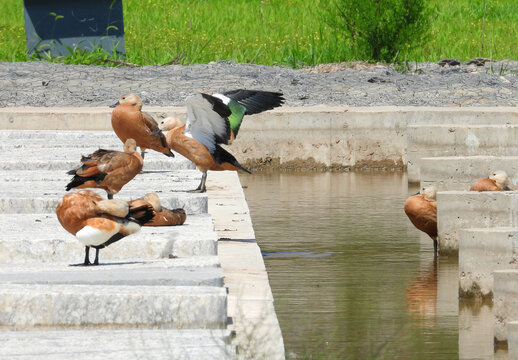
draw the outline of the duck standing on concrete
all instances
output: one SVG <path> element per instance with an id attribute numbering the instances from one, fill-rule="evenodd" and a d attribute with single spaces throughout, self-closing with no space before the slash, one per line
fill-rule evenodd
<path id="1" fill-rule="evenodd" d="M 225 150 L 220 144 L 230 145 L 237 135 L 244 115 L 259 113 L 283 105 L 284 99 L 281 93 L 274 92 L 247 90 L 234 90 L 220 94 L 211 95 L 200 93 L 187 99 L 186 104 L 188 113 L 186 125 L 176 118 L 167 118 L 161 121 L 158 129 L 152 135 L 157 134 L 160 130 L 167 131 L 166 140 L 169 147 L 192 161 L 203 174 L 200 184 L 193 192 L 206 192 L 205 184 L 208 170 L 220 171 L 225 170 L 241 170 L 251 173 L 236 160 L 234 156 Z"/>
<path id="2" fill-rule="evenodd" d="M 142 226 L 153 218 L 153 210 L 149 203 L 143 201 L 139 202 L 135 201 L 131 204 L 121 200 L 103 200 L 101 196 L 91 190 L 84 190 L 77 193 L 67 194 L 60 200 L 56 209 L 56 213 L 59 221 L 63 227 L 85 245 L 85 258 L 83 263 L 78 265 L 99 265 L 99 250 L 131 234 L 138 232 Z M 89 253 L 90 247 L 96 248 L 96 255 L 93 264 L 89 261 Z"/>
<path id="3" fill-rule="evenodd" d="M 146 149 L 151 149 L 164 154 L 170 157 L 175 157 L 167 145 L 164 134 L 159 131 L 153 136 L 149 136 L 158 129 L 158 125 L 151 115 L 141 111 L 142 107 L 142 102 L 139 96 L 135 94 L 127 94 L 120 97 L 118 102 L 114 106 L 111 118 L 112 129 L 124 144 L 128 138 L 134 138 L 141 151 L 141 155 L 144 159 Z"/>
<path id="4" fill-rule="evenodd" d="M 437 211 L 436 196 L 437 190 L 434 186 L 424 188 L 418 193 L 408 198 L 404 204 L 404 211 L 412 223 L 417 229 L 422 231 L 429 235 L 432 238 L 434 246 L 434 254 L 437 254 L 437 237 L 438 233 L 437 226 Z"/>
<path id="5" fill-rule="evenodd" d="M 490 173 L 488 178 L 481 179 L 478 182 L 471 186 L 470 191 L 510 191 L 509 184 L 509 180 L 508 176 L 506 172 L 501 170 L 497 170 Z"/>
<path id="6" fill-rule="evenodd" d="M 142 198 L 134 201 L 144 201 L 148 203 L 152 206 L 153 210 L 154 216 L 152 220 L 144 224 L 144 226 L 172 226 L 181 225 L 185 222 L 186 218 L 186 214 L 184 209 L 179 208 L 171 210 L 163 207 L 157 194 L 155 193 L 148 193 Z M 133 201 L 129 201 L 130 205 L 134 202 Z"/>
<path id="7" fill-rule="evenodd" d="M 124 152 L 100 149 L 87 156 L 83 156 L 81 160 L 83 165 L 76 169 L 71 170 L 66 174 L 74 175 L 71 181 L 67 184 L 66 189 L 68 191 L 73 188 L 81 189 L 84 188 L 100 188 L 105 190 L 108 195 L 108 199 L 113 199 L 113 195 L 119 192 L 123 186 L 131 180 L 142 170 L 143 164 L 143 160 L 140 154 L 136 150 L 136 143 L 134 139 L 127 139 L 124 145 Z"/>

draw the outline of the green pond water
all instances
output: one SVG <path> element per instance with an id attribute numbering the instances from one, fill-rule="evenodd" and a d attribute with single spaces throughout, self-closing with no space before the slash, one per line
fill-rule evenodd
<path id="1" fill-rule="evenodd" d="M 458 301 L 458 267 L 456 258 L 434 258 L 432 240 L 414 228 L 403 211 L 404 199 L 418 191 L 418 187 L 408 187 L 405 173 L 378 172 L 322 173 L 257 172 L 252 175 L 240 175 L 251 214 L 257 239 L 264 256 L 288 358 L 329 359 L 507 359 L 505 350 L 494 353 L 492 330 L 492 306 Z"/>

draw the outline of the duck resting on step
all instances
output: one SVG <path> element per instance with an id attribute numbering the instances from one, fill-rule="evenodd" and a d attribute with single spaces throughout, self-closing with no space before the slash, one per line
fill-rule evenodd
<path id="1" fill-rule="evenodd" d="M 173 209 L 169 209 L 162 206 L 160 199 L 156 193 L 146 193 L 142 198 L 135 200 L 129 202 L 130 205 L 136 202 L 140 202 L 144 201 L 148 203 L 152 206 L 154 216 L 152 220 L 144 224 L 144 226 L 174 226 L 181 225 L 185 222 L 186 218 L 186 214 L 184 209 L 180 208 Z"/>
<path id="2" fill-rule="evenodd" d="M 202 173 L 201 181 L 197 189 L 191 192 L 206 192 L 206 185 L 207 171 L 242 170 L 251 173 L 241 165 L 234 156 L 224 149 L 220 144 L 230 145 L 236 137 L 242 122 L 244 115 L 256 114 L 282 105 L 285 101 L 281 93 L 255 90 L 234 90 L 220 94 L 211 95 L 200 93 L 190 97 L 185 102 L 187 109 L 187 120 L 185 124 L 177 118 L 166 118 L 159 122 L 159 127 L 152 135 L 157 134 L 161 131 L 168 131 L 166 138 L 167 146 L 192 161 Z"/>

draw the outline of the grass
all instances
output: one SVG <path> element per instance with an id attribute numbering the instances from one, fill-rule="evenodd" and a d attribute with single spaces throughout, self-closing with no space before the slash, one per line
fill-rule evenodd
<path id="1" fill-rule="evenodd" d="M 342 61 L 367 60 L 357 58 L 354 50 L 341 35 L 334 32 L 328 27 L 320 16 L 318 2 L 313 0 L 200 0 L 190 1 L 168 0 L 124 0 L 125 38 L 127 55 L 125 61 L 141 65 L 152 64 L 165 64 L 172 60 L 182 64 L 205 63 L 222 60 L 270 65 L 277 64 L 295 67 Z M 518 2 L 514 0 L 430 0 L 436 7 L 433 20 L 431 40 L 419 49 L 402 49 L 399 60 L 416 61 L 435 61 L 448 57 L 466 60 L 476 57 L 485 57 L 497 59 L 518 58 Z M 26 61 L 25 38 L 22 2 L 18 0 L 1 0 L 0 11 L 3 15 L 0 20 L 0 61 Z M 69 59 L 50 59 L 70 63 L 102 63 L 107 54 L 89 55 L 76 51 Z"/>

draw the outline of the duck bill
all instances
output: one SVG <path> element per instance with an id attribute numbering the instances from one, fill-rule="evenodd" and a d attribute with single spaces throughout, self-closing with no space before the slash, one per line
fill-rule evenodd
<path id="1" fill-rule="evenodd" d="M 161 131 L 161 129 L 159 128 L 157 129 L 151 133 L 151 136 L 154 136 L 160 133 Z"/>
<path id="2" fill-rule="evenodd" d="M 118 100 L 117 102 L 111 105 L 109 105 L 110 108 L 114 108 L 119 105 L 120 105 L 120 103 Z"/>

